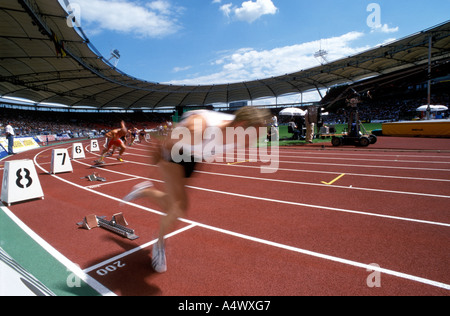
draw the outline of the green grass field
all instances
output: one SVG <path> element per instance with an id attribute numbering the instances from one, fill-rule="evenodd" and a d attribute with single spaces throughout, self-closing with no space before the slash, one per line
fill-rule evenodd
<path id="1" fill-rule="evenodd" d="M 280 146 L 286 146 L 298 144 L 305 143 L 304 141 L 298 141 L 290 140 L 294 134 L 288 133 L 288 126 L 279 126 L 280 140 Z M 363 124 L 368 133 L 371 133 L 371 131 L 383 128 L 381 123 L 365 123 Z M 335 126 L 337 134 L 341 133 L 347 128 L 347 124 L 336 124 Z M 330 138 L 323 139 L 319 138 L 313 140 L 314 143 L 330 142 Z"/>

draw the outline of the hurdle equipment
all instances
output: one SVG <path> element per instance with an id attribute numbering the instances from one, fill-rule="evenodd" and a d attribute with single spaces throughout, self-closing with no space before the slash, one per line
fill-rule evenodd
<path id="1" fill-rule="evenodd" d="M 134 230 L 127 228 L 128 224 L 123 215 L 123 213 L 119 213 L 114 215 L 111 221 L 106 220 L 105 216 L 100 217 L 95 215 L 89 215 L 84 218 L 82 222 L 77 223 L 77 225 L 89 230 L 95 228 L 100 227 L 107 230 L 119 235 L 130 240 L 135 240 L 140 237 L 136 235 Z"/>
<path id="2" fill-rule="evenodd" d="M 9 207 L 13 203 L 20 202 L 39 198 L 44 199 L 44 195 L 34 164 L 32 160 L 26 159 L 28 160 L 23 160 L 9 161 L 5 162 L 3 178 L 2 182 L 1 201 L 6 202 Z"/>

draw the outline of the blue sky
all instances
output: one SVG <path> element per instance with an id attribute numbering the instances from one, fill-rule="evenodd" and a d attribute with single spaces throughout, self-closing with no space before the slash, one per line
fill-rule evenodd
<path id="1" fill-rule="evenodd" d="M 69 0 L 72 4 L 78 6 L 81 25 L 87 35 L 103 56 L 109 57 L 112 50 L 119 49 L 121 56 L 118 68 L 128 74 L 147 81 L 178 84 L 202 84 L 235 82 L 258 79 L 298 71 L 316 66 L 322 61 L 314 57 L 314 52 L 322 49 L 328 51 L 327 60 L 331 61 L 351 55 L 390 41 L 401 38 L 446 21 L 450 18 L 450 0 L 430 0 L 424 1 L 408 0 Z"/>

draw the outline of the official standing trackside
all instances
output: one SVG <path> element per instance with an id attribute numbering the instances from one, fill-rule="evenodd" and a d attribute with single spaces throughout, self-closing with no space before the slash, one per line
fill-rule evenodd
<path id="1" fill-rule="evenodd" d="M 6 137 L 8 141 L 8 153 L 9 155 L 13 155 L 15 154 L 13 151 L 14 143 L 14 139 L 15 133 L 13 128 L 10 123 L 11 122 L 7 122 L 7 125 L 5 129 Z"/>
<path id="2" fill-rule="evenodd" d="M 318 115 L 317 111 L 317 107 L 312 106 L 308 107 L 307 112 L 305 116 L 305 123 L 307 128 L 306 133 L 306 143 L 311 144 L 313 143 L 315 128 L 316 123 L 317 125 L 317 117 Z"/>

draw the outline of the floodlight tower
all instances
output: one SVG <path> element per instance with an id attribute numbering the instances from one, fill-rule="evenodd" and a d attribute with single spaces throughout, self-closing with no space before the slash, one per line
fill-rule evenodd
<path id="1" fill-rule="evenodd" d="M 113 64 L 116 69 L 120 59 L 120 52 L 116 49 L 111 52 L 111 56 L 108 60 L 108 62 L 111 62 L 111 60 L 115 60 L 113 62 Z"/>
<path id="2" fill-rule="evenodd" d="M 319 59 L 319 58 L 321 59 L 320 62 L 322 65 L 326 63 L 329 63 L 327 59 L 326 58 L 327 54 L 328 56 L 328 52 L 324 50 L 321 49 L 315 53 L 314 56 L 315 58 Z"/>

